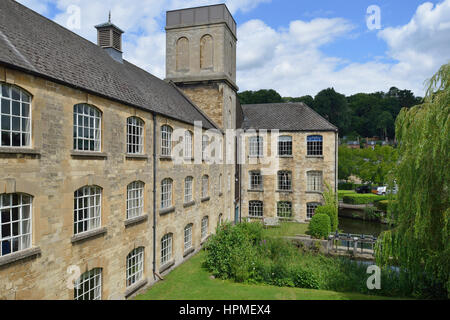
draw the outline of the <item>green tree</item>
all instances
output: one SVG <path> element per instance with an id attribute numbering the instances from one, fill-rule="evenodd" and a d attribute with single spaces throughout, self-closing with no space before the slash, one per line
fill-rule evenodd
<path id="1" fill-rule="evenodd" d="M 319 92 L 314 99 L 313 109 L 316 111 L 334 125 L 338 127 L 342 135 L 347 133 L 350 125 L 351 111 L 348 106 L 347 100 L 345 96 L 335 91 L 334 88 L 329 88 Z"/>
<path id="2" fill-rule="evenodd" d="M 267 90 L 265 89 L 261 89 L 263 90 L 253 91 L 245 91 L 238 94 L 241 104 L 252 104 L 275 103 L 279 103 L 283 102 L 283 100 L 280 94 L 274 90 L 272 89 Z"/>
<path id="3" fill-rule="evenodd" d="M 407 271 L 406 276 L 419 294 L 429 296 L 450 297 L 450 205 L 449 200 L 450 162 L 450 63 L 443 66 L 430 80 L 424 103 L 409 109 L 402 109 L 396 121 L 396 135 L 399 142 L 399 160 L 395 174 L 395 178 L 398 185 L 397 201 L 389 209 L 395 224 L 395 228 L 382 234 L 376 251 L 378 264 L 384 265 L 389 264 L 391 257 L 400 265 L 401 269 Z"/>

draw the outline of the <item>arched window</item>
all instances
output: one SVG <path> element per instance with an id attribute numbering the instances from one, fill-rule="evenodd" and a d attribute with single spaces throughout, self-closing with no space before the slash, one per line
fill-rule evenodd
<path id="1" fill-rule="evenodd" d="M 315 213 L 316 208 L 321 205 L 320 203 L 316 203 L 312 202 L 314 203 L 307 203 L 307 213 L 306 217 L 307 219 L 311 219 Z"/>
<path id="2" fill-rule="evenodd" d="M 193 156 L 193 134 L 191 131 L 187 130 L 185 131 L 184 146 L 184 157 L 188 159 L 191 159 Z"/>
<path id="3" fill-rule="evenodd" d="M 172 180 L 173 179 L 167 178 L 161 181 L 161 209 L 170 208 L 172 205 Z"/>
<path id="4" fill-rule="evenodd" d="M 278 174 L 278 190 L 283 191 L 291 191 L 292 189 L 292 175 L 290 171 L 279 171 Z"/>
<path id="5" fill-rule="evenodd" d="M 207 198 L 209 194 L 209 179 L 208 175 L 204 175 L 202 178 L 202 198 Z"/>
<path id="6" fill-rule="evenodd" d="M 322 156 L 323 154 L 323 137 L 319 135 L 314 135 L 312 136 L 308 136 L 307 139 L 307 155 L 310 156 Z"/>
<path id="7" fill-rule="evenodd" d="M 291 202 L 283 201 L 279 201 L 277 204 L 277 216 L 283 218 L 288 218 L 292 217 L 292 204 Z"/>
<path id="8" fill-rule="evenodd" d="M 308 172 L 307 173 L 307 191 L 312 192 L 322 192 L 322 172 L 320 171 L 310 171 Z"/>
<path id="9" fill-rule="evenodd" d="M 188 71 L 189 69 L 189 40 L 185 37 L 183 37 L 178 39 L 176 46 L 176 70 L 179 71 Z"/>
<path id="10" fill-rule="evenodd" d="M 209 143 L 209 137 L 207 135 L 203 135 L 202 138 L 202 160 L 207 160 L 208 158 L 207 152 L 207 148 Z"/>
<path id="11" fill-rule="evenodd" d="M 278 138 L 278 155 L 281 156 L 292 156 L 292 137 L 290 136 L 281 136 L 279 137 Z"/>
<path id="12" fill-rule="evenodd" d="M 185 193 L 184 202 L 187 203 L 192 202 L 193 200 L 193 177 L 191 176 L 185 178 Z"/>
<path id="13" fill-rule="evenodd" d="M 32 207 L 32 196 L 20 193 L 12 193 L 10 194 L 0 194 L 0 257 L 29 248 L 31 247 L 32 235 L 31 217 Z"/>
<path id="14" fill-rule="evenodd" d="M 211 36 L 209 35 L 205 35 L 201 38 L 200 43 L 200 65 L 201 69 L 206 69 L 213 68 L 213 56 L 214 52 L 213 47 L 213 40 Z"/>
<path id="15" fill-rule="evenodd" d="M 193 224 L 188 224 L 184 229 L 184 250 L 186 251 L 192 248 L 192 232 Z"/>
<path id="16" fill-rule="evenodd" d="M 172 152 L 172 135 L 173 129 L 169 126 L 164 124 L 161 128 L 161 154 L 164 156 L 171 156 Z"/>
<path id="17" fill-rule="evenodd" d="M 86 104 L 78 104 L 74 106 L 73 129 L 74 146 L 74 150 L 85 151 L 101 151 L 101 112 L 96 108 L 90 105 Z"/>
<path id="18" fill-rule="evenodd" d="M 75 300 L 102 300 L 102 268 L 95 268 L 82 274 L 79 279 L 75 282 L 74 295 Z"/>
<path id="19" fill-rule="evenodd" d="M 143 274 L 144 270 L 144 247 L 138 247 L 130 252 L 127 256 L 126 282 L 127 286 L 130 286 L 142 279 Z"/>
<path id="20" fill-rule="evenodd" d="M 140 119 L 136 117 L 129 117 L 127 120 L 127 154 L 143 154 L 144 129 L 144 122 Z"/>
<path id="21" fill-rule="evenodd" d="M 78 234 L 84 232 L 100 228 L 101 224 L 101 197 L 102 191 L 100 187 L 94 186 L 85 186 L 74 192 L 74 234 Z"/>
<path id="22" fill-rule="evenodd" d="M 2 83 L 1 82 L 0 87 L 0 147 L 31 147 L 31 110 L 30 106 L 31 102 L 31 96 L 23 90 L 18 87 Z"/>
<path id="23" fill-rule="evenodd" d="M 164 235 L 162 239 L 161 240 L 161 266 L 171 261 L 172 257 L 172 240 L 173 236 L 170 232 L 169 234 Z"/>
<path id="24" fill-rule="evenodd" d="M 263 217 L 263 202 L 261 201 L 249 201 L 249 216 L 252 217 Z"/>
<path id="25" fill-rule="evenodd" d="M 205 239 L 208 235 L 208 229 L 209 221 L 208 216 L 203 217 L 203 218 L 201 222 L 201 239 Z"/>
<path id="26" fill-rule="evenodd" d="M 134 181 L 127 186 L 127 219 L 129 219 L 143 215 L 144 201 L 144 183 L 140 181 Z"/>

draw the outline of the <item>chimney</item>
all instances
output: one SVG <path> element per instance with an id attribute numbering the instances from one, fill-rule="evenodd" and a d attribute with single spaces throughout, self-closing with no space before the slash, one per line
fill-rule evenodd
<path id="1" fill-rule="evenodd" d="M 122 37 L 123 31 L 113 24 L 111 22 L 111 13 L 109 13 L 109 17 L 108 22 L 95 26 L 97 30 L 97 42 L 99 46 L 106 50 L 107 53 L 115 60 L 123 64 L 122 53 Z"/>

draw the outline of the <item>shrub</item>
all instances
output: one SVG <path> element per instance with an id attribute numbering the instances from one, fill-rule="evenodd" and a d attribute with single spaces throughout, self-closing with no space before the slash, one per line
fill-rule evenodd
<path id="1" fill-rule="evenodd" d="M 368 220 L 378 220 L 380 218 L 380 214 L 375 207 L 365 207 L 364 210 L 365 215 Z"/>
<path id="2" fill-rule="evenodd" d="M 319 278 L 314 271 L 309 269 L 302 266 L 298 267 L 292 271 L 292 277 L 294 286 L 299 288 L 314 289 L 320 289 L 320 282 Z"/>
<path id="3" fill-rule="evenodd" d="M 388 199 L 384 196 L 380 196 L 373 194 L 353 194 L 351 195 L 344 195 L 343 198 L 343 202 L 347 204 L 368 204 L 373 203 L 377 201 L 385 200 Z"/>
<path id="4" fill-rule="evenodd" d="M 315 214 L 312 218 L 309 224 L 309 234 L 314 237 L 317 238 L 327 238 L 329 235 L 331 231 L 331 224 L 330 217 L 326 214 Z"/>
<path id="5" fill-rule="evenodd" d="M 354 190 L 356 188 L 354 183 L 350 182 L 342 182 L 338 183 L 338 189 L 341 190 Z"/>
<path id="6" fill-rule="evenodd" d="M 338 228 L 338 212 L 337 208 L 334 207 L 329 205 L 324 205 L 326 206 L 318 206 L 315 211 L 315 214 L 325 214 L 329 216 L 330 217 L 331 229 L 333 232 Z"/>
<path id="7" fill-rule="evenodd" d="M 388 200 L 383 200 L 375 202 L 375 205 L 377 208 L 379 210 L 386 213 L 387 211 L 388 205 L 390 201 Z"/>

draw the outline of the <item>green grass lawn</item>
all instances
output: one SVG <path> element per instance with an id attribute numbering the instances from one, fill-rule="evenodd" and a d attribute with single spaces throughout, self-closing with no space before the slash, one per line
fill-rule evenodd
<path id="1" fill-rule="evenodd" d="M 175 269 L 161 281 L 157 283 L 144 294 L 139 295 L 134 299 L 141 300 L 371 300 L 388 299 L 383 297 L 372 296 L 355 293 L 345 293 L 329 291 L 295 288 L 289 288 L 264 285 L 254 285 L 240 284 L 229 280 L 211 279 L 209 273 L 204 269 L 201 266 L 205 256 L 205 252 L 201 252 L 189 260 Z"/>
<path id="2" fill-rule="evenodd" d="M 286 236 L 305 235 L 308 228 L 308 224 L 306 223 L 298 223 L 286 222 L 282 222 L 279 227 L 270 227 L 264 230 L 266 236 Z"/>

